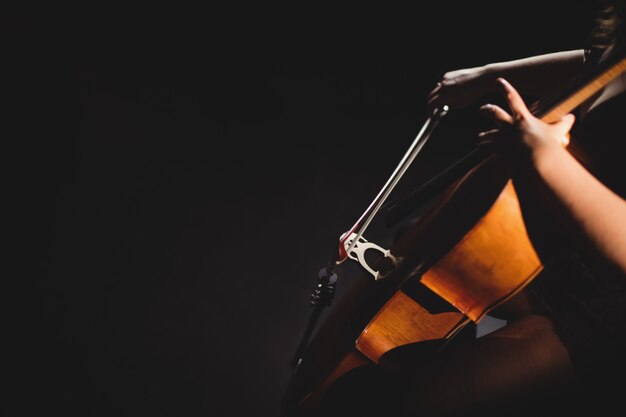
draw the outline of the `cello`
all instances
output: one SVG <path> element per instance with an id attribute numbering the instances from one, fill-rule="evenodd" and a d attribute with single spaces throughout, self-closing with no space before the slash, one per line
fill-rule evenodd
<path id="1" fill-rule="evenodd" d="M 324 269 L 320 271 L 321 287 L 336 280 L 333 267 L 348 259 L 356 260 L 369 275 L 352 288 L 349 297 L 334 307 L 304 351 L 297 353 L 292 377 L 284 399 L 282 414 L 286 416 L 303 416 L 314 409 L 332 383 L 347 372 L 360 366 L 380 363 L 386 353 L 411 344 L 423 344 L 442 349 L 470 323 L 478 323 L 492 310 L 507 303 L 536 277 L 544 267 L 528 238 L 508 164 L 489 148 L 479 147 L 439 176 L 432 183 L 446 183 L 451 176 L 455 179 L 427 212 L 387 250 L 363 238 L 363 232 L 401 175 L 419 151 L 439 120 L 449 109 L 444 108 L 435 110 L 388 182 L 365 213 L 340 239 L 336 258 Z M 592 73 L 577 79 L 564 91 L 557 92 L 540 100 L 531 107 L 533 114 L 547 122 L 554 122 L 577 107 L 626 70 L 626 59 L 622 54 L 607 60 Z M 377 252 L 379 256 L 375 262 L 368 264 L 364 253 L 369 250 Z"/>

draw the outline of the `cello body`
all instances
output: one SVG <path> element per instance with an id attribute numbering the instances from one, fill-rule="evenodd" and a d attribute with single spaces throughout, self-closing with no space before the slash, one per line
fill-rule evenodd
<path id="1" fill-rule="evenodd" d="M 420 343 L 436 346 L 447 343 L 468 324 L 477 323 L 490 311 L 510 299 L 529 283 L 543 267 L 527 236 L 508 166 L 495 157 L 473 169 L 449 188 L 436 202 L 433 209 L 421 218 L 395 242 L 390 251 L 402 260 L 391 274 L 383 280 L 375 281 L 365 274 L 351 289 L 349 294 L 335 305 L 312 339 L 300 365 L 292 375 L 283 404 L 283 416 L 304 416 L 313 411 L 332 383 L 344 374 L 357 367 L 370 364 L 379 364 L 383 355 L 400 347 Z"/>

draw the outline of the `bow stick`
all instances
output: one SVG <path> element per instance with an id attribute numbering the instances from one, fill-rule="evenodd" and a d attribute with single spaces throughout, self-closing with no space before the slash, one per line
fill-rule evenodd
<path id="1" fill-rule="evenodd" d="M 364 239 L 363 234 L 387 198 L 424 146 L 440 120 L 449 110 L 448 105 L 441 108 L 436 108 L 427 119 L 409 148 L 388 180 L 372 202 L 351 228 L 340 236 L 337 257 L 334 264 L 340 264 L 348 258 L 355 260 L 377 280 L 381 279 L 387 276 L 389 272 L 384 273 L 374 270 L 367 262 L 364 255 L 367 250 L 377 250 L 385 257 L 391 259 L 394 264 L 398 261 L 389 251 Z"/>

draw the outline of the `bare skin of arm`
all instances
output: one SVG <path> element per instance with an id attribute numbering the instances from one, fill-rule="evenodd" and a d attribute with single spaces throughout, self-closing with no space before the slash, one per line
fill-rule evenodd
<path id="1" fill-rule="evenodd" d="M 514 155 L 515 163 L 519 168 L 519 174 L 539 183 L 544 195 L 548 198 L 547 205 L 557 210 L 554 216 L 562 222 L 571 238 L 582 248 L 626 275 L 626 202 L 592 175 L 562 146 L 563 138 L 571 128 L 574 121 L 574 115 L 568 115 L 556 123 L 548 124 L 533 116 L 516 90 L 506 80 L 500 79 L 498 83 L 505 95 L 511 114 L 496 105 L 485 105 L 480 109 L 493 118 L 499 124 L 500 129 L 482 135 L 484 139 L 502 142 L 509 155 Z"/>
<path id="2" fill-rule="evenodd" d="M 584 62 L 584 50 L 578 50 L 562 51 L 508 61 L 492 63 L 482 66 L 452 71 L 445 73 L 439 83 L 428 95 L 427 105 L 430 110 L 446 105 L 454 109 L 463 108 L 475 102 L 486 94 L 497 91 L 495 80 L 500 77 L 505 78 L 515 85 L 520 93 L 529 95 L 542 96 L 568 84 Z"/>

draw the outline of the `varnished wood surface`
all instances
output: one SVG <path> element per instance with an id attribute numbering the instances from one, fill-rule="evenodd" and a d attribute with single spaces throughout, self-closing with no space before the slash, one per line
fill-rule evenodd
<path id="1" fill-rule="evenodd" d="M 421 282 L 450 303 L 476 323 L 492 309 L 523 288 L 541 271 L 542 265 L 529 239 L 523 222 L 521 210 L 512 182 L 509 181 L 491 209 L 478 223 L 447 255 L 434 265 L 423 275 Z"/>
<path id="2" fill-rule="evenodd" d="M 361 334 L 356 343 L 356 348 L 374 362 L 378 363 L 381 356 L 392 349 L 406 344 L 439 339 L 443 339 L 463 321 L 464 315 L 457 311 L 449 311 L 432 313 L 401 291 L 398 291 L 381 310 Z"/>

